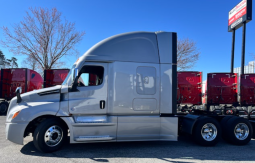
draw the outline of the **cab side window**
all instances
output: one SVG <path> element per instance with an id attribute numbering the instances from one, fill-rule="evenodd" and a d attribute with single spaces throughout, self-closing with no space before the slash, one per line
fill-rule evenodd
<path id="1" fill-rule="evenodd" d="M 79 73 L 78 85 L 79 87 L 86 86 L 94 86 L 101 85 L 103 83 L 104 69 L 102 66 L 83 66 L 83 67 Z"/>

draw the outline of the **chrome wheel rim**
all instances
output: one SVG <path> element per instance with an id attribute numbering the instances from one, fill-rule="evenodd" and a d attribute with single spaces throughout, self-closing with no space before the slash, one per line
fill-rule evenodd
<path id="1" fill-rule="evenodd" d="M 0 107 L 0 111 L 1 113 L 5 113 L 7 110 L 7 106 L 5 104 L 1 104 Z"/>
<path id="2" fill-rule="evenodd" d="M 44 140 L 47 146 L 53 147 L 59 144 L 61 141 L 63 137 L 63 132 L 62 128 L 56 125 L 54 125 L 47 129 L 44 137 Z"/>
<path id="3" fill-rule="evenodd" d="M 215 125 L 211 123 L 207 123 L 202 127 L 201 132 L 201 134 L 204 140 L 209 141 L 213 141 L 217 136 L 217 129 Z"/>
<path id="4" fill-rule="evenodd" d="M 238 123 L 235 128 L 234 131 L 235 137 L 239 140 L 245 140 L 249 135 L 249 127 L 244 123 Z"/>

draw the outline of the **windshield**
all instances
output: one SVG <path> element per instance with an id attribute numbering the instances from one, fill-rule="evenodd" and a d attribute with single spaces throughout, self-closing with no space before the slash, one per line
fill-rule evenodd
<path id="1" fill-rule="evenodd" d="M 66 85 L 69 86 L 73 83 L 74 77 L 74 69 L 75 65 L 73 65 L 67 76 L 62 84 L 62 85 Z"/>

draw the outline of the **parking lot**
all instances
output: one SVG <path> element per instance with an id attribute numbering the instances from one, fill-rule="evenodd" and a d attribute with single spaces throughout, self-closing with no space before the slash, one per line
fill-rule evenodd
<path id="1" fill-rule="evenodd" d="M 19 162 L 51 162 L 55 163 L 62 162 L 68 163 L 87 162 L 127 162 L 167 162 L 181 163 L 204 162 L 208 163 L 209 162 L 255 162 L 255 140 L 252 140 L 247 146 L 236 146 L 228 144 L 221 140 L 215 147 L 202 147 L 194 144 L 190 138 L 186 136 L 181 136 L 178 142 L 137 142 L 115 143 L 104 143 L 82 144 L 67 144 L 59 151 L 52 153 L 41 153 L 34 148 L 31 136 L 24 138 L 24 146 L 15 144 L 6 140 L 5 137 L 5 116 L 0 116 L 0 163 Z"/>

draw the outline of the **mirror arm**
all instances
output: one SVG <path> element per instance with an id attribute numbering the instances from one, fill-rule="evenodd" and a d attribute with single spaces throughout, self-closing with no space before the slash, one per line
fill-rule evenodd
<path id="1" fill-rule="evenodd" d="M 74 80 L 72 84 L 71 89 L 69 89 L 69 92 L 73 92 L 80 91 L 77 89 L 78 83 L 78 68 L 75 68 L 73 74 L 74 72 Z"/>
<path id="2" fill-rule="evenodd" d="M 19 103 L 23 100 L 22 99 L 20 95 L 21 91 L 22 91 L 21 87 L 17 87 L 15 92 L 16 92 L 17 99 L 17 103 Z"/>
<path id="3" fill-rule="evenodd" d="M 74 92 L 78 91 L 77 87 L 78 85 L 78 76 L 76 76 L 73 83 L 70 91 L 73 92 Z"/>

